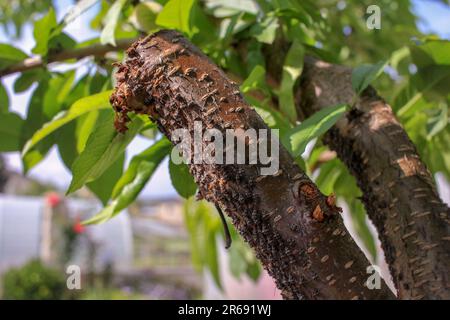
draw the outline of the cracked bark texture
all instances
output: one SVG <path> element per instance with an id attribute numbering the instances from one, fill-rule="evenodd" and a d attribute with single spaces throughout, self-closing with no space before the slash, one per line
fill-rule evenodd
<path id="1" fill-rule="evenodd" d="M 393 295 L 384 283 L 380 290 L 370 290 L 364 285 L 367 278 L 366 269 L 370 264 L 345 229 L 338 209 L 330 199 L 323 195 L 304 173 L 299 168 L 284 148 L 280 146 L 280 170 L 273 176 L 260 176 L 260 164 L 193 164 L 189 165 L 202 197 L 219 206 L 230 216 L 235 227 L 253 249 L 264 267 L 274 279 L 284 298 L 290 299 L 393 299 Z M 128 59 L 118 68 L 116 89 L 111 98 L 112 104 L 117 113 L 117 124 L 121 129 L 127 120 L 127 112 L 134 112 L 149 115 L 168 138 L 173 139 L 173 131 L 180 128 L 188 129 L 193 136 L 194 121 L 201 121 L 204 128 L 215 128 L 224 133 L 226 129 L 268 129 L 260 117 L 243 99 L 236 84 L 229 80 L 223 71 L 177 32 L 164 30 L 138 41 L 127 50 Z M 317 221 L 312 214 L 318 207 L 324 221 Z"/>
<path id="2" fill-rule="evenodd" d="M 363 195 L 362 201 L 370 218 L 376 226 L 400 299 L 450 299 L 450 208 L 439 198 L 433 178 L 420 158 L 415 147 L 393 113 L 389 105 L 379 97 L 373 88 L 368 87 L 355 106 L 324 136 L 324 140 L 346 165 L 355 177 Z M 299 113 L 308 116 L 322 108 L 340 103 L 351 103 L 354 94 L 351 84 L 351 68 L 333 65 L 307 57 L 305 61 L 305 66 L 297 96 Z"/>

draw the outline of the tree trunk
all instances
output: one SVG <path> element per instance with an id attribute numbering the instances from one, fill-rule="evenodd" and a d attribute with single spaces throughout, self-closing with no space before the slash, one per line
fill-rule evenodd
<path id="1" fill-rule="evenodd" d="M 356 179 L 359 187 L 363 193 L 362 200 L 369 216 L 378 230 L 383 249 L 400 299 L 450 299 L 450 209 L 440 198 L 436 189 L 434 179 L 420 158 L 415 147 L 387 104 L 369 86 L 356 104 L 325 136 L 324 140 L 347 166 Z M 322 108 L 341 103 L 351 103 L 354 95 L 351 84 L 351 69 L 341 66 L 333 65 L 307 57 L 300 87 L 297 95 L 299 114 L 310 115 Z"/>
<path id="2" fill-rule="evenodd" d="M 231 218 L 236 228 L 255 251 L 257 257 L 275 281 L 285 299 L 393 299 L 393 295 L 384 283 L 377 289 L 371 290 L 364 285 L 368 276 L 366 269 L 370 264 L 347 232 L 332 197 L 325 197 L 299 168 L 284 148 L 280 144 L 279 159 L 279 171 L 273 176 L 260 176 L 261 164 L 189 164 L 190 170 L 199 187 L 201 196 L 221 207 Z M 268 129 L 260 117 L 243 99 L 236 84 L 230 81 L 225 74 L 202 53 L 179 34 L 173 31 L 161 31 L 137 42 L 129 48 L 127 61 L 119 67 L 117 74 L 117 85 L 111 101 L 117 113 L 118 124 L 121 129 L 128 118 L 127 112 L 147 114 L 157 123 L 161 131 L 175 144 L 174 130 L 182 128 L 188 129 L 192 139 L 194 134 L 194 121 L 201 121 L 204 128 L 216 128 L 225 135 L 226 129 Z M 250 144 L 257 141 L 250 141 L 243 135 L 238 137 Z"/>

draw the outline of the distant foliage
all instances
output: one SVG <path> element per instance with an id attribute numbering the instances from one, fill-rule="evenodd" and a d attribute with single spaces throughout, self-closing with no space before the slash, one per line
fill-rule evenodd
<path id="1" fill-rule="evenodd" d="M 45 266 L 39 260 L 32 260 L 20 268 L 11 269 L 4 274 L 2 279 L 3 285 L 3 299 L 14 300 L 59 300 L 67 297 L 66 286 L 66 281 L 63 273 Z"/>

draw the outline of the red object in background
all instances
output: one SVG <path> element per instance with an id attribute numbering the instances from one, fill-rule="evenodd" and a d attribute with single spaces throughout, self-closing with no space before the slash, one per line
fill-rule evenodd
<path id="1" fill-rule="evenodd" d="M 61 197 L 55 192 L 50 192 L 46 197 L 46 201 L 48 205 L 52 208 L 56 207 L 61 201 Z"/>
<path id="2" fill-rule="evenodd" d="M 73 226 L 73 231 L 78 234 L 80 234 L 84 232 L 85 231 L 85 227 L 81 222 L 79 218 L 76 218 L 76 221 L 74 225 Z"/>

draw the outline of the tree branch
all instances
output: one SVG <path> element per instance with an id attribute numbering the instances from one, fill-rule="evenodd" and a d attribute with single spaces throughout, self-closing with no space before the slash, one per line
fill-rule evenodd
<path id="1" fill-rule="evenodd" d="M 331 197 L 325 197 L 299 168 L 284 148 L 280 146 L 279 162 L 280 170 L 273 176 L 260 176 L 261 164 L 189 164 L 190 170 L 198 185 L 201 196 L 219 206 L 230 216 L 236 228 L 255 251 L 258 258 L 274 279 L 285 299 L 374 299 L 379 298 L 390 299 L 395 298 L 385 284 L 378 290 L 370 290 L 364 285 L 367 278 L 366 267 L 371 265 L 347 232 Z M 127 61 L 120 66 L 116 75 L 117 85 L 110 101 L 118 114 L 118 124 L 121 129 L 129 111 L 147 114 L 157 123 L 161 131 L 176 144 L 174 129 L 187 128 L 192 138 L 194 133 L 194 121 L 201 121 L 203 128 L 216 128 L 225 135 L 226 129 L 268 129 L 260 117 L 243 99 L 236 84 L 230 81 L 225 74 L 202 53 L 179 34 L 173 31 L 162 31 L 138 41 L 129 48 Z M 247 140 L 248 144 L 257 142 Z"/>
<path id="2" fill-rule="evenodd" d="M 415 147 L 387 104 L 369 87 L 363 94 L 356 106 L 325 135 L 324 140 L 346 165 L 355 177 L 363 195 L 362 200 L 369 216 L 377 228 L 384 252 L 401 299 L 450 299 L 450 208 L 439 198 L 433 178 L 420 158 Z M 333 65 L 307 57 L 300 87 L 297 93 L 298 107 L 307 117 L 322 108 L 340 103 L 351 103 L 354 93 L 351 84 L 351 69 L 341 66 Z"/>
<path id="3" fill-rule="evenodd" d="M 34 57 L 26 59 L 19 63 L 10 66 L 4 69 L 0 70 L 0 77 L 1 77 L 18 72 L 22 72 L 37 68 L 42 67 L 50 63 L 59 62 L 72 59 L 76 59 L 78 60 L 88 56 L 103 56 L 107 53 L 113 51 L 119 51 L 127 48 L 137 39 L 121 39 L 117 41 L 116 46 L 97 44 L 85 47 L 62 51 L 54 54 L 49 54 L 47 61 L 43 60 L 42 57 Z"/>

